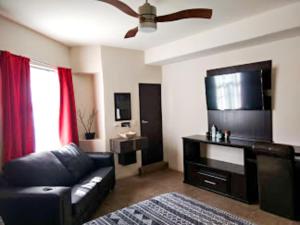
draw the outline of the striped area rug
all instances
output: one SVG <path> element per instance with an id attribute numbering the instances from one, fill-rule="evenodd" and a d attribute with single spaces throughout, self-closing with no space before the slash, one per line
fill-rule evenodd
<path id="1" fill-rule="evenodd" d="M 90 222 L 83 224 L 86 225 L 255 225 L 247 221 L 222 210 L 212 207 L 183 195 L 176 193 L 167 193 L 122 209 L 106 215 Z"/>

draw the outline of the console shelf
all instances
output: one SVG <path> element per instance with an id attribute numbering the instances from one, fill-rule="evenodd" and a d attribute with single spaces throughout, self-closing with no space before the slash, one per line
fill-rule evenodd
<path id="1" fill-rule="evenodd" d="M 197 165 L 208 168 L 219 170 L 232 173 L 243 175 L 245 175 L 245 170 L 244 166 L 230 163 L 222 161 L 210 159 L 208 158 L 200 158 L 199 160 L 195 161 L 188 161 L 188 160 L 184 163 L 194 164 L 192 165 Z"/>

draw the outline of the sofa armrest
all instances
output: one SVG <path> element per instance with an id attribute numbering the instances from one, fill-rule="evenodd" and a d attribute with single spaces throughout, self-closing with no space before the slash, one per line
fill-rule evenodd
<path id="1" fill-rule="evenodd" d="M 3 219 L 6 225 L 71 225 L 72 223 L 71 189 L 68 187 L 27 187 L 25 188 L 13 187 L 0 188 L 0 215 Z"/>
<path id="2" fill-rule="evenodd" d="M 99 152 L 95 153 L 95 152 L 93 153 L 87 153 L 89 157 L 93 160 L 94 163 L 97 168 L 106 167 L 110 167 L 108 166 L 114 167 L 114 154 L 112 153 L 105 153 Z"/>

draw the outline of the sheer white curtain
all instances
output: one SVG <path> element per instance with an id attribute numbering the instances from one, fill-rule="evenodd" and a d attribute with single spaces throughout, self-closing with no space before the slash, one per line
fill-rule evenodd
<path id="1" fill-rule="evenodd" d="M 31 65 L 31 82 L 32 100 L 34 121 L 35 133 L 36 152 L 42 151 L 46 151 L 55 149 L 61 146 L 59 138 L 59 109 L 60 95 L 59 80 L 57 70 L 45 68 L 33 65 Z"/>

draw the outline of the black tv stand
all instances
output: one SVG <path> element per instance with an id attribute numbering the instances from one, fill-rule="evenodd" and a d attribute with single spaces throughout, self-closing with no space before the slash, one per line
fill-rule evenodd
<path id="1" fill-rule="evenodd" d="M 256 142 L 253 141 L 233 139 L 229 141 L 212 139 L 201 135 L 195 135 L 183 138 L 184 148 L 184 182 L 198 187 L 224 195 L 248 203 L 255 203 L 258 199 L 257 177 L 256 158 L 252 150 L 252 145 Z M 244 153 L 244 165 L 240 165 L 201 157 L 201 143 L 240 148 Z"/>

